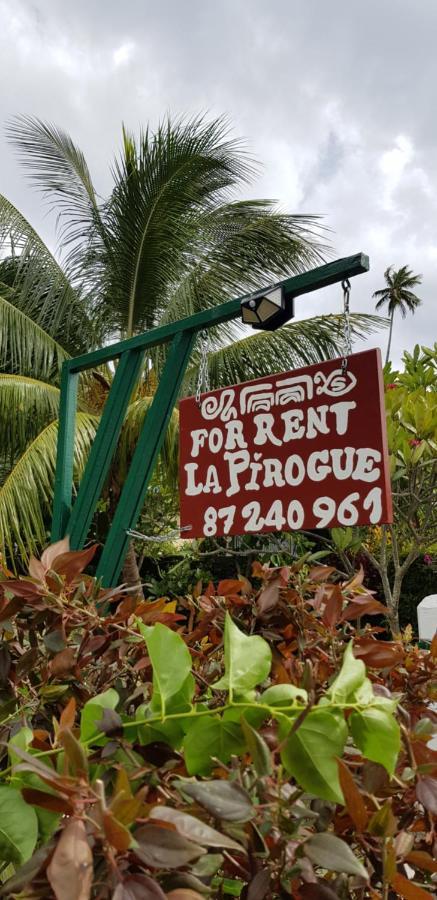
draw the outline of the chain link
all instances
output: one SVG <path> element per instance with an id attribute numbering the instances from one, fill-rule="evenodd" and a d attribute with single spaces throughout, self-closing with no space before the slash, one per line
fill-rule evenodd
<path id="1" fill-rule="evenodd" d="M 348 364 L 348 357 L 352 352 L 351 326 L 350 323 L 350 297 L 351 287 L 349 279 L 342 280 L 343 300 L 343 352 L 342 369 L 345 370 Z"/>
<path id="2" fill-rule="evenodd" d="M 208 332 L 204 331 L 200 333 L 200 340 L 201 344 L 200 349 L 200 359 L 196 391 L 196 402 L 199 407 L 201 393 L 205 393 L 209 391 L 210 388 L 208 362 L 209 344 L 209 339 Z"/>

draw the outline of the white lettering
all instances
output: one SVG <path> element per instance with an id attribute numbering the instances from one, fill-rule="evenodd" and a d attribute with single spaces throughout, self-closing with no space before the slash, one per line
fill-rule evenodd
<path id="1" fill-rule="evenodd" d="M 274 416 L 269 413 L 264 414 L 259 414 L 254 417 L 254 423 L 258 429 L 254 439 L 254 444 L 262 446 L 269 441 L 276 446 L 282 446 L 282 441 L 277 438 L 273 433 L 272 428 L 274 424 Z"/>
<path id="2" fill-rule="evenodd" d="M 191 435 L 192 441 L 192 447 L 191 456 L 194 458 L 199 455 L 199 451 L 205 444 L 206 439 L 208 436 L 208 430 L 203 428 L 194 430 Z"/>
<path id="3" fill-rule="evenodd" d="M 184 466 L 187 476 L 187 481 L 186 494 L 189 496 L 194 496 L 202 493 L 203 489 L 203 485 L 200 481 L 198 485 L 196 485 L 195 480 L 195 474 L 198 468 L 198 463 L 189 463 Z"/>
<path id="4" fill-rule="evenodd" d="M 208 467 L 205 483 L 203 489 L 203 493 L 212 493 L 216 494 L 222 491 L 222 489 L 219 482 L 217 470 L 213 464 Z"/>
<path id="5" fill-rule="evenodd" d="M 227 451 L 224 454 L 224 459 L 228 461 L 229 465 L 229 469 L 230 487 L 226 490 L 226 495 L 230 496 L 236 493 L 240 490 L 238 475 L 247 470 L 250 464 L 250 453 L 246 450 L 234 453 Z"/>
<path id="6" fill-rule="evenodd" d="M 309 479 L 313 481 L 322 481 L 331 471 L 331 467 L 328 465 L 320 465 L 316 468 L 317 463 L 328 463 L 329 459 L 329 451 L 326 449 L 321 451 L 313 452 L 309 457 L 307 465 L 307 474 Z"/>
<path id="7" fill-rule="evenodd" d="M 356 450 L 357 456 L 357 461 L 355 471 L 352 476 L 353 480 L 361 480 L 367 482 L 375 482 L 380 476 L 380 469 L 373 467 L 374 463 L 378 463 L 381 462 L 381 453 L 375 449 L 367 448 L 361 448 Z"/>
<path id="8" fill-rule="evenodd" d="M 349 412 L 356 408 L 356 402 L 354 401 L 349 402 L 344 401 L 333 404 L 330 408 L 330 410 L 336 417 L 336 434 L 342 435 L 346 433 L 348 426 L 348 422 Z"/>
<path id="9" fill-rule="evenodd" d="M 246 449 L 248 445 L 244 438 L 243 429 L 243 423 L 239 420 L 227 422 L 226 425 L 226 432 L 227 430 L 225 448 L 227 450 L 235 450 L 237 447 L 241 449 Z"/>

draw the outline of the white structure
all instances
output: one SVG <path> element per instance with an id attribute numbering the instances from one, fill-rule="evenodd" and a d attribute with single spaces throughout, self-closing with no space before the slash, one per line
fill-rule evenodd
<path id="1" fill-rule="evenodd" d="M 419 640 L 431 642 L 437 630 L 437 594 L 433 594 L 425 597 L 418 605 L 417 610 L 418 622 Z"/>

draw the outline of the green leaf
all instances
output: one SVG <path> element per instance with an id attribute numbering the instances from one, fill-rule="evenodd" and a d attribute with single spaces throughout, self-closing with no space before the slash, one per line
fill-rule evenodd
<path id="1" fill-rule="evenodd" d="M 360 711 L 354 711 L 350 717 L 349 722 L 352 735 L 357 746 L 366 758 L 383 766 L 391 777 L 394 773 L 395 767 L 401 744 L 399 726 L 391 711 L 378 702 L 383 698 L 376 698 L 375 704 Z"/>
<path id="2" fill-rule="evenodd" d="M 252 758 L 253 765 L 258 776 L 261 777 L 271 774 L 272 768 L 271 753 L 266 743 L 259 733 L 242 717 L 241 720 L 241 725 L 247 748 Z"/>
<path id="3" fill-rule="evenodd" d="M 34 809 L 25 802 L 20 792 L 9 786 L 0 786 L 0 858 L 2 863 L 6 862 L 18 865 L 26 861 L 31 857 L 35 847 L 38 835 L 38 820 Z"/>
<path id="4" fill-rule="evenodd" d="M 343 550 L 350 546 L 353 540 L 353 531 L 351 527 L 346 527 L 344 528 L 335 528 L 331 529 L 331 537 L 333 542 L 338 549 Z"/>
<path id="5" fill-rule="evenodd" d="M 341 757 L 347 737 L 347 726 L 342 716 L 318 707 L 310 712 L 296 731 L 288 736 L 281 753 L 281 759 L 286 769 L 306 791 L 329 801 L 344 803 L 343 796 L 339 781 L 336 757 Z"/>
<path id="6" fill-rule="evenodd" d="M 231 701 L 234 693 L 240 694 L 252 689 L 266 679 L 270 671 L 272 655 L 270 648 L 266 641 L 261 636 L 246 636 L 236 625 L 227 611 L 226 616 L 224 638 L 225 660 L 225 675 L 211 687 L 217 690 L 228 689 Z"/>
<path id="7" fill-rule="evenodd" d="M 351 640 L 347 646 L 343 656 L 343 660 L 341 669 L 337 677 L 331 685 L 327 695 L 333 703 L 346 703 L 349 701 L 353 702 L 357 692 L 362 686 L 366 680 L 366 668 L 363 661 L 355 658 L 353 654 L 353 645 Z"/>
<path id="8" fill-rule="evenodd" d="M 181 636 L 163 624 L 157 623 L 153 626 L 146 626 L 138 619 L 137 625 L 146 642 L 147 649 L 153 668 L 153 686 L 152 707 L 164 717 L 168 711 L 168 701 L 182 691 L 184 696 L 188 697 L 190 685 L 194 685 L 193 681 L 188 680 L 191 673 L 191 655 Z"/>
<path id="9" fill-rule="evenodd" d="M 328 870 L 358 876 L 368 881 L 368 874 L 362 863 L 358 860 L 349 846 L 342 840 L 334 835 L 327 833 L 321 833 L 313 836 L 304 844 L 306 856 L 316 865 Z"/>
<path id="10" fill-rule="evenodd" d="M 212 760 L 213 756 L 226 764 L 233 754 L 237 755 L 244 752 L 244 743 L 240 726 L 237 723 L 226 721 L 216 716 L 206 716 L 193 721 L 193 725 L 188 731 L 184 740 L 185 763 L 189 774 L 209 774 L 215 764 Z"/>
<path id="11" fill-rule="evenodd" d="M 306 690 L 291 684 L 278 684 L 270 687 L 262 693 L 259 699 L 260 703 L 269 705 L 274 708 L 279 708 L 283 706 L 290 706 L 299 703 L 307 704 L 308 700 L 308 695 Z"/>
<path id="12" fill-rule="evenodd" d="M 114 689 L 110 688 L 107 691 L 97 695 L 88 701 L 83 708 L 81 715 L 80 742 L 84 743 L 89 741 L 99 733 L 97 724 L 102 718 L 104 709 L 115 710 L 120 698 L 118 694 Z M 105 743 L 107 738 L 100 738 L 95 744 Z"/>

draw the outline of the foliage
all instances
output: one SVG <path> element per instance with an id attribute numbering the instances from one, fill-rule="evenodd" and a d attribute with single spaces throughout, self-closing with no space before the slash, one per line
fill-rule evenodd
<path id="1" fill-rule="evenodd" d="M 317 264 L 326 250 L 318 217 L 283 214 L 270 200 L 237 200 L 258 169 L 240 141 L 230 137 L 227 121 L 198 118 L 163 122 L 154 133 L 147 128 L 136 138 L 124 129 L 121 151 L 112 165 L 112 186 L 108 197 L 100 197 L 83 154 L 66 133 L 54 126 L 25 116 L 10 123 L 8 133 L 26 170 L 56 218 L 60 250 L 55 259 L 29 223 L 5 197 L 0 197 L 0 372 L 15 380 L 0 379 L 1 440 L 0 445 L 0 546 L 5 550 L 15 540 L 14 527 L 20 531 L 19 550 L 24 558 L 44 543 L 48 504 L 52 497 L 52 440 L 57 428 L 60 368 L 64 359 L 190 314 Z M 273 371 L 280 356 L 282 368 L 337 356 L 342 339 L 340 315 L 289 324 L 277 335 L 246 334 L 240 324 L 226 323 L 211 333 L 210 386 Z M 165 360 L 165 351 L 159 347 L 146 362 L 141 382 L 128 411 L 108 490 L 110 512 Z M 113 376 L 111 368 L 80 377 L 79 412 L 100 416 Z M 352 316 L 352 332 L 364 337 L 383 322 L 377 316 Z M 200 356 L 196 349 L 182 389 L 189 393 L 196 380 Z M 174 463 L 175 440 L 168 440 L 165 461 Z M 29 497 L 25 509 L 10 501 L 18 492 Z M 76 444 L 76 473 L 82 468 L 81 441 Z M 25 452 L 27 479 L 19 462 Z M 41 479 L 45 491 L 37 489 Z M 31 506 L 37 515 L 28 515 Z"/>
<path id="2" fill-rule="evenodd" d="M 291 566 L 277 568 L 255 563 L 251 579 L 223 580 L 216 586 L 199 584 L 191 595 L 148 602 L 117 589 L 108 592 L 84 572 L 97 547 L 71 553 L 65 541 L 46 549 L 40 561 L 32 558 L 27 577 L 16 578 L 4 568 L 1 582 L 0 711 L 1 725 L 0 856 L 7 875 L 0 896 L 67 899 L 156 897 L 183 900 L 206 897 L 333 898 L 432 897 L 435 796 L 437 753 L 427 745 L 433 728 L 437 643 L 429 651 L 380 639 L 380 628 L 359 625 L 363 616 L 379 615 L 382 606 L 363 585 L 361 571 L 345 582 L 333 568 L 313 563 L 309 553 Z"/>
<path id="3" fill-rule="evenodd" d="M 392 371 L 389 365 L 385 371 L 385 400 L 389 458 L 393 503 L 393 524 L 363 529 L 334 529 L 331 534 L 333 545 L 347 571 L 351 571 L 359 558 L 364 556 L 378 574 L 387 608 L 387 616 L 393 636 L 400 637 L 399 608 L 404 580 L 412 565 L 421 558 L 426 564 L 433 565 L 433 554 L 436 548 L 437 518 L 437 394 L 436 386 L 437 344 L 432 348 L 416 346 L 412 354 L 406 352 L 403 357 L 404 367 L 402 372 Z"/>

